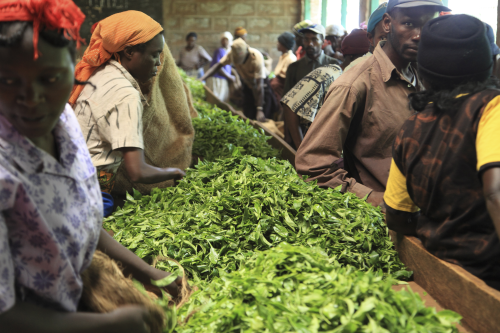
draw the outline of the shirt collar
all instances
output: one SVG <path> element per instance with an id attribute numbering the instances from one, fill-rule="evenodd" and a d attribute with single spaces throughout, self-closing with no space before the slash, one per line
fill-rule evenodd
<path id="1" fill-rule="evenodd" d="M 109 64 L 112 65 L 117 68 L 139 93 L 140 95 L 141 101 L 143 105 L 149 105 L 147 99 L 143 94 L 139 84 L 138 83 L 128 71 L 118 62 L 113 59 L 109 61 Z"/>
<path id="2" fill-rule="evenodd" d="M 318 58 L 314 59 L 309 58 L 307 55 L 305 56 L 307 63 L 316 62 L 320 63 L 324 63 L 325 61 L 325 55 L 322 49 L 320 56 Z"/>
<path id="3" fill-rule="evenodd" d="M 375 49 L 374 54 L 375 57 L 380 66 L 383 80 L 384 82 L 388 82 L 391 79 L 394 72 L 403 80 L 409 82 L 396 68 L 385 52 L 382 48 L 385 45 L 386 41 L 381 41 Z M 417 80 L 418 82 L 418 75 Z M 411 64 L 408 65 L 411 66 Z"/>
<path id="4" fill-rule="evenodd" d="M 73 112 L 71 108 L 67 105 L 65 110 L 61 115 L 54 129 L 54 137 L 57 144 L 59 156 L 59 161 L 47 153 L 37 147 L 27 138 L 19 133 L 10 123 L 7 119 L 0 115 L 0 145 L 19 168 L 28 174 L 43 173 L 55 174 L 70 177 L 76 179 L 86 179 L 93 171 L 89 165 L 84 166 L 81 163 L 88 152 L 79 128 L 74 124 L 78 124 L 74 115 L 68 115 L 68 112 Z M 72 123 L 69 118 L 71 116 L 75 118 Z"/>

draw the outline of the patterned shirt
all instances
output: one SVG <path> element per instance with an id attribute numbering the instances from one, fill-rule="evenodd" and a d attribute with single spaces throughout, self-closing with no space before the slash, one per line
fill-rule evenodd
<path id="1" fill-rule="evenodd" d="M 98 169 L 115 174 L 123 159 L 123 154 L 116 149 L 128 147 L 144 149 L 142 116 L 144 107 L 147 103 L 137 82 L 123 66 L 114 60 L 110 61 L 99 68 L 87 82 L 91 83 L 86 86 L 78 98 L 75 107 L 76 114 L 94 165 Z"/>
<path id="2" fill-rule="evenodd" d="M 460 265 L 473 274 L 489 282 L 500 281 L 500 244 L 495 227 L 486 207 L 481 178 L 482 173 L 489 168 L 500 167 L 500 131 L 500 91 L 488 89 L 470 96 L 456 110 L 436 111 L 432 103 L 422 111 L 410 117 L 403 125 L 394 143 L 393 158 L 390 174 L 384 198 L 388 211 L 394 211 L 413 213 L 420 209 L 416 231 L 425 248 L 431 253 L 444 260 Z"/>
<path id="3" fill-rule="evenodd" d="M 76 312 L 82 291 L 82 283 L 80 275 L 89 265 L 98 242 L 103 216 L 102 199 L 95 168 L 92 164 L 84 139 L 72 109 L 68 104 L 53 131 L 60 156 L 59 162 L 47 153 L 34 146 L 32 142 L 20 134 L 4 117 L 0 116 L 0 314 L 8 310 L 15 304 L 16 298 L 56 310 Z"/>
<path id="4" fill-rule="evenodd" d="M 295 113 L 300 117 L 300 124 L 303 130 L 304 135 L 306 133 L 321 107 L 323 106 L 324 99 L 331 85 L 342 73 L 342 69 L 337 65 L 327 65 L 316 69 L 302 79 L 284 96 L 281 102 L 286 105 Z"/>

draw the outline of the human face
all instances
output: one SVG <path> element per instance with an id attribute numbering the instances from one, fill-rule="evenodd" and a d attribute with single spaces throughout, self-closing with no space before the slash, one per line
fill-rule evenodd
<path id="1" fill-rule="evenodd" d="M 68 100 L 74 84 L 74 62 L 68 47 L 56 47 L 46 42 L 43 38 L 39 38 L 38 47 L 40 57 L 34 61 L 33 30 L 28 26 L 22 37 L 21 41 L 18 45 L 7 47 L 0 47 L 0 112 L 12 125 L 21 134 L 34 141 L 50 136 L 62 113 Z M 8 29 L 8 33 L 18 31 L 20 25 L 12 24 Z"/>
<path id="2" fill-rule="evenodd" d="M 393 48 L 402 60 L 410 62 L 416 62 L 422 27 L 430 20 L 437 17 L 438 13 L 433 6 L 419 6 L 421 7 L 407 8 L 396 8 L 391 14 L 393 15 L 385 14 L 383 21 L 384 30 L 388 35 L 388 40 L 391 44 Z"/>
<path id="3" fill-rule="evenodd" d="M 157 75 L 157 67 L 161 66 L 160 56 L 163 51 L 164 43 L 165 43 L 163 34 L 159 34 L 146 44 L 146 47 L 143 52 L 133 48 L 125 51 L 125 55 L 127 59 L 126 65 L 124 66 L 137 81 L 141 83 L 145 83 L 153 77 Z"/>
<path id="4" fill-rule="evenodd" d="M 380 21 L 375 27 L 372 33 L 368 32 L 367 34 L 368 38 L 370 41 L 370 52 L 373 53 L 377 45 L 382 41 L 387 39 L 387 35 L 384 30 L 383 21 Z"/>
<path id="5" fill-rule="evenodd" d="M 277 50 L 280 52 L 284 53 L 288 51 L 289 50 L 285 47 L 279 42 L 277 42 Z"/>
<path id="6" fill-rule="evenodd" d="M 197 38 L 192 36 L 190 37 L 186 40 L 187 42 L 187 47 L 190 49 L 194 48 L 194 47 L 196 44 Z"/>
<path id="7" fill-rule="evenodd" d="M 222 47 L 227 49 L 229 45 L 229 41 L 228 38 L 222 38 L 221 41 L 221 45 Z"/>
<path id="8" fill-rule="evenodd" d="M 324 42 L 322 35 L 307 31 L 302 35 L 304 35 L 302 39 L 303 41 L 303 47 L 304 47 L 306 51 L 306 55 L 311 59 L 315 59 L 319 57 L 321 55 L 323 42 Z"/>

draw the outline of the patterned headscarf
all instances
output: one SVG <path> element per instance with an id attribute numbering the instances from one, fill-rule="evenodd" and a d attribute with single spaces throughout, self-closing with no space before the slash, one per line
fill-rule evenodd
<path id="1" fill-rule="evenodd" d="M 75 78 L 80 81 L 87 81 L 98 67 L 110 60 L 113 56 L 119 61 L 118 52 L 123 51 L 126 47 L 146 43 L 163 31 L 161 25 L 144 13 L 137 11 L 126 11 L 111 16 L 99 22 L 98 23 L 92 35 L 89 46 L 85 52 L 82 59 L 77 65 L 75 71 Z M 84 87 L 83 85 L 75 85 L 69 100 L 70 104 L 74 105 Z"/>
<path id="2" fill-rule="evenodd" d="M 18 21 L 33 22 L 33 35 L 34 57 L 35 61 L 39 57 L 38 46 L 40 27 L 49 30 L 62 30 L 67 38 L 77 41 L 78 48 L 84 40 L 80 36 L 79 32 L 81 26 L 85 19 L 85 16 L 79 8 L 70 0 L 0 0 L 0 22 L 7 22 Z"/>

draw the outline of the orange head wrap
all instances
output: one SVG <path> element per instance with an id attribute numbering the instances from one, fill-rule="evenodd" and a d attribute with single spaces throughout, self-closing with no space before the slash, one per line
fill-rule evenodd
<path id="1" fill-rule="evenodd" d="M 247 30 L 245 28 L 241 27 L 237 27 L 235 30 L 235 37 L 240 37 L 246 34 L 247 34 Z"/>
<path id="2" fill-rule="evenodd" d="M 111 16 L 98 22 L 93 33 L 88 47 L 84 54 L 82 59 L 77 65 L 75 71 L 75 78 L 80 81 L 87 81 L 98 67 L 110 60 L 112 56 L 119 60 L 118 53 L 122 51 L 127 47 L 145 43 L 149 41 L 164 30 L 161 25 L 144 13 L 137 11 L 126 11 Z M 70 104 L 74 105 L 84 87 L 81 85 L 75 85 L 72 92 L 69 100 Z"/>
<path id="3" fill-rule="evenodd" d="M 34 57 L 35 61 L 39 57 L 38 47 L 39 33 L 41 28 L 51 30 L 63 30 L 66 38 L 77 41 L 77 48 L 83 40 L 79 34 L 80 28 L 85 19 L 85 15 L 81 11 L 71 0 L 0 0 L 0 22 L 24 21 L 29 22 L 33 22 L 33 33 Z"/>

